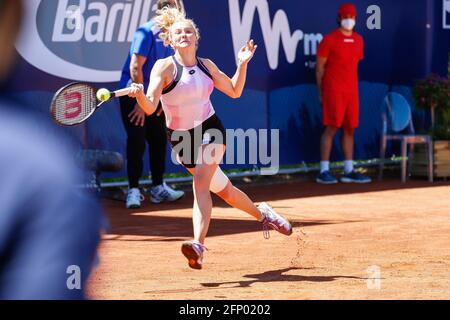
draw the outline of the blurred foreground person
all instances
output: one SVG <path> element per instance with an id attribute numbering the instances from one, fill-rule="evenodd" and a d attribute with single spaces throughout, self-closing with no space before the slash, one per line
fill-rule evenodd
<path id="1" fill-rule="evenodd" d="M 83 299 L 85 284 L 95 260 L 97 247 L 99 243 L 102 214 L 96 200 L 87 196 L 74 187 L 81 175 L 75 167 L 72 155 L 58 145 L 53 134 L 43 126 L 38 129 L 29 113 L 21 106 L 7 101 L 1 83 L 5 81 L 14 57 L 14 42 L 19 30 L 22 13 L 21 0 L 0 0 L 0 180 L 0 299 Z"/>

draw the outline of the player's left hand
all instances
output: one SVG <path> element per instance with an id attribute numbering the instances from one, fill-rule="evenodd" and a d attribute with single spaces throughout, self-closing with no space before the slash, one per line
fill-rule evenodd
<path id="1" fill-rule="evenodd" d="M 245 64 L 249 62 L 252 58 L 257 48 L 257 45 L 255 45 L 253 40 L 252 39 L 248 41 L 247 41 L 246 45 L 242 47 L 238 53 L 238 59 L 240 64 Z"/>

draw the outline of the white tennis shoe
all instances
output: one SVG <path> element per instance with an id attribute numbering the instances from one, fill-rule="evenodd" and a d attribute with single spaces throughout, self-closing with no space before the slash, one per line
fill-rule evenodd
<path id="1" fill-rule="evenodd" d="M 130 188 L 128 191 L 126 203 L 126 208 L 140 208 L 141 204 L 141 203 L 144 199 L 144 196 L 141 194 L 139 189 L 137 188 Z"/>
<path id="2" fill-rule="evenodd" d="M 292 226 L 290 222 L 285 218 L 277 213 L 275 211 L 271 206 L 264 202 L 257 206 L 264 218 L 262 222 L 263 226 L 263 230 L 264 236 L 267 240 L 270 237 L 269 230 L 272 229 L 277 231 L 283 234 L 288 236 L 292 234 Z"/>

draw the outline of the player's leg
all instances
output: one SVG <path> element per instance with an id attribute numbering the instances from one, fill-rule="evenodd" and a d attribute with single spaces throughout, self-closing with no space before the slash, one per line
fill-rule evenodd
<path id="1" fill-rule="evenodd" d="M 203 244 L 208 230 L 211 215 L 212 205 L 212 201 L 210 191 L 210 186 L 212 178 L 225 152 L 225 145 L 213 144 L 215 145 L 201 145 L 202 153 L 203 155 L 206 149 L 212 147 L 214 148 L 214 154 L 210 161 L 200 161 L 196 164 L 193 179 L 194 202 L 196 206 L 194 205 L 193 219 L 194 229 L 194 239 Z"/>
<path id="2" fill-rule="evenodd" d="M 264 217 L 261 212 L 256 206 L 250 198 L 242 191 L 236 187 L 229 180 L 226 187 L 220 191 L 216 192 L 215 193 L 226 202 L 226 203 L 235 208 L 243 211 L 249 214 L 259 221 L 263 221 Z"/>
<path id="3" fill-rule="evenodd" d="M 273 229 L 283 234 L 288 235 L 292 234 L 292 226 L 287 219 L 275 212 L 275 211 L 271 206 L 264 202 L 257 207 L 245 193 L 233 185 L 230 180 L 222 190 L 214 187 L 218 185 L 215 180 L 221 175 L 225 176 L 219 167 L 216 174 L 213 177 L 211 184 L 211 190 L 214 192 L 226 202 L 233 207 L 241 210 L 251 215 L 259 221 L 262 222 L 265 232 L 265 237 L 268 237 L 268 230 Z"/>
<path id="4" fill-rule="evenodd" d="M 208 231 L 211 218 L 212 202 L 210 191 L 210 186 L 212 178 L 222 158 L 225 151 L 225 145 L 215 144 L 214 149 L 213 156 L 208 158 L 210 161 L 197 160 L 195 167 L 192 165 L 187 165 L 187 169 L 193 174 L 193 192 L 194 196 L 193 213 L 192 219 L 193 219 L 194 241 L 187 241 L 182 244 L 182 252 L 188 260 L 189 267 L 196 269 L 201 269 L 203 261 L 203 253 L 205 249 L 204 243 Z M 211 150 L 211 146 L 205 145 L 199 146 L 199 155 L 202 155 L 205 149 Z"/>
<path id="5" fill-rule="evenodd" d="M 245 212 L 254 217 L 257 221 L 262 221 L 263 217 L 260 211 L 247 195 L 239 189 L 234 186 L 228 178 L 218 166 L 211 180 L 210 187 L 210 191 L 216 194 L 221 198 L 228 204 L 233 207 L 241 210 Z M 194 177 L 196 168 L 186 168 Z"/>
<path id="6" fill-rule="evenodd" d="M 259 221 L 262 222 L 265 227 L 274 229 L 285 235 L 290 235 L 292 232 L 292 227 L 288 220 L 277 213 L 267 203 L 262 203 L 257 207 L 249 197 L 242 191 L 238 188 L 234 186 L 228 178 L 218 166 L 211 180 L 210 186 L 210 190 L 216 194 L 232 207 L 239 209 L 249 214 Z M 188 168 L 191 174 L 195 175 L 195 168 Z"/>

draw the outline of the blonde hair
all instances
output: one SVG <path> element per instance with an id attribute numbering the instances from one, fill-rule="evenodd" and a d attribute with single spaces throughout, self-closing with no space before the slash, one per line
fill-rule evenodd
<path id="1" fill-rule="evenodd" d="M 200 33 L 198 28 L 192 19 L 187 19 L 185 12 L 180 11 L 175 8 L 165 7 L 162 9 L 156 11 L 157 15 L 154 19 L 161 30 L 159 36 L 164 42 L 165 47 L 170 45 L 170 29 L 175 23 L 180 22 L 187 22 L 191 24 L 194 29 L 198 41 L 200 38 Z"/>

